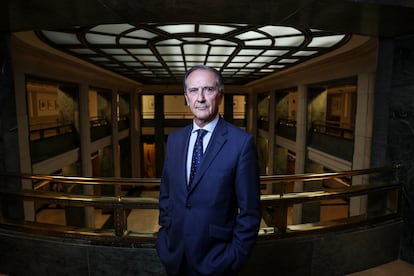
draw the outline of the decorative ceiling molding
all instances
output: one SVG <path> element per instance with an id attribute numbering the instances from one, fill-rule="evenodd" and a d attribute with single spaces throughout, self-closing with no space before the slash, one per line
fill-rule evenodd
<path id="1" fill-rule="evenodd" d="M 60 30 L 44 30 L 36 32 L 37 36 L 46 43 L 60 50 L 99 66 L 144 84 L 181 84 L 185 72 L 194 65 L 205 64 L 220 70 L 226 84 L 242 85 L 288 68 L 338 48 L 348 42 L 351 36 L 329 31 L 306 29 L 288 26 L 267 25 L 200 23 L 182 23 L 178 24 L 154 23 L 132 25 L 126 24 L 108 24 L 98 25 L 88 28 L 83 27 Z"/>

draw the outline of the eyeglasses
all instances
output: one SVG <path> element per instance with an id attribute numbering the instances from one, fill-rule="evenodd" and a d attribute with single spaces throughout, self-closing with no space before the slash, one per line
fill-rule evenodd
<path id="1" fill-rule="evenodd" d="M 201 88 L 201 90 L 205 96 L 211 96 L 215 94 L 217 90 L 218 89 L 214 86 L 205 86 L 203 87 L 195 87 L 187 89 L 187 94 L 191 96 L 197 96 Z"/>

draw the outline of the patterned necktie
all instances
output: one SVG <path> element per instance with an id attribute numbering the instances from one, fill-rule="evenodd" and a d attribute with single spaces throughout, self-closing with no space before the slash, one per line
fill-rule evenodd
<path id="1" fill-rule="evenodd" d="M 194 147 L 192 159 L 190 174 L 189 182 L 189 186 L 190 186 L 195 175 L 197 171 L 199 165 L 203 156 L 203 141 L 202 143 L 203 138 L 208 131 L 207 131 L 203 129 L 196 130 L 198 131 L 196 141 Z"/>

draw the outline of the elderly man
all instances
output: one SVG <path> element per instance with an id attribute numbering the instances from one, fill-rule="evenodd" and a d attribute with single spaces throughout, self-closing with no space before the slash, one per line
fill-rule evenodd
<path id="1" fill-rule="evenodd" d="M 184 77 L 184 93 L 186 102 L 194 116 L 193 124 L 183 128 L 169 135 L 163 173 L 161 179 L 159 205 L 160 214 L 159 219 L 160 228 L 157 241 L 157 251 L 169 275 L 236 275 L 247 259 L 256 240 L 260 222 L 259 174 L 256 149 L 253 136 L 225 121 L 219 115 L 219 107 L 223 99 L 223 85 L 220 73 L 211 67 L 200 65 L 189 70 Z"/>

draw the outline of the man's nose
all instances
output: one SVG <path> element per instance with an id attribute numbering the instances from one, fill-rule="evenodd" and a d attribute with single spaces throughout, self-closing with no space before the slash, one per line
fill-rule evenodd
<path id="1" fill-rule="evenodd" d="M 197 92 L 197 100 L 200 101 L 204 101 L 205 99 L 205 94 L 204 89 L 199 89 Z"/>

